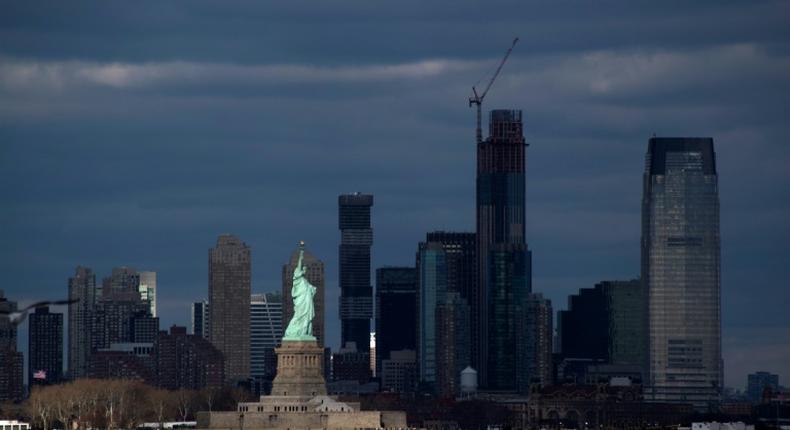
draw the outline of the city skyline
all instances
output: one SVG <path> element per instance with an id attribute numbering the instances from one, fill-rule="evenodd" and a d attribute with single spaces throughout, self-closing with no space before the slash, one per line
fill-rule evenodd
<path id="1" fill-rule="evenodd" d="M 616 24 L 604 17 L 612 9 L 587 10 L 589 27 L 560 24 L 558 31 L 544 28 L 572 12 L 559 6 L 539 11 L 516 7 L 510 17 L 482 16 L 500 23 L 492 35 L 472 33 L 464 22 L 480 10 L 465 4 L 446 18 L 444 30 L 428 47 L 414 41 L 428 37 L 413 13 L 394 14 L 396 22 L 407 26 L 402 40 L 388 24 L 363 34 L 380 43 L 375 51 L 354 40 L 344 54 L 324 43 L 313 49 L 306 43 L 328 27 L 317 22 L 315 32 L 304 32 L 256 53 L 257 37 L 224 39 L 203 49 L 136 44 L 129 36 L 114 36 L 124 49 L 111 52 L 104 44 L 82 48 L 67 36 L 62 43 L 22 44 L 4 19 L 0 99 L 19 102 L 2 112 L 2 187 L 5 204 L 2 269 L 10 278 L 4 294 L 24 306 L 38 299 L 65 296 L 64 280 L 81 264 L 106 277 L 112 267 L 127 265 L 157 272 L 157 311 L 164 327 L 189 324 L 189 303 L 206 297 L 205 249 L 222 233 L 233 233 L 252 247 L 252 293 L 278 291 L 282 257 L 302 238 L 326 264 L 327 346 L 339 347 L 336 195 L 358 190 L 376 196 L 371 272 L 385 265 L 412 265 L 414 245 L 430 230 L 471 231 L 474 227 L 474 112 L 466 106 L 467 91 L 495 62 L 515 34 L 523 40 L 485 103 L 484 111 L 502 107 L 523 110 L 528 149 L 526 232 L 533 253 L 533 291 L 551 299 L 555 311 L 564 309 L 567 296 L 605 279 L 630 279 L 639 275 L 640 204 L 644 146 L 649 136 L 711 136 L 716 140 L 721 191 L 723 347 L 726 385 L 743 387 L 747 374 L 760 370 L 789 375 L 790 323 L 781 308 L 790 299 L 785 284 L 789 242 L 786 162 L 790 154 L 781 143 L 788 130 L 781 114 L 788 92 L 787 33 L 777 25 L 789 9 L 769 3 L 718 8 L 704 2 L 673 11 L 654 5 L 623 6 Z M 190 41 L 206 40 L 171 17 L 153 31 L 156 38 L 185 34 Z M 87 35 L 102 35 L 111 10 L 98 8 L 82 20 Z M 37 13 L 18 9 L 9 14 L 29 19 L 28 35 L 53 41 Z M 350 19 L 357 27 L 382 13 L 363 8 Z M 299 161 L 308 164 L 301 179 L 280 167 Z M 337 23 L 344 11 L 320 10 Z M 195 72 L 177 83 L 175 77 L 193 65 Z M 639 19 L 641 30 L 633 32 L 628 19 Z M 438 7 L 425 10 L 430 17 L 443 16 Z M 63 21 L 58 24 L 70 36 L 76 30 Z M 293 127 L 307 115 L 312 127 Z M 208 35 L 221 34 L 217 26 L 205 26 Z M 660 31 L 668 20 L 675 31 Z M 253 28 L 254 22 L 242 21 L 240 28 Z M 295 9 L 274 10 L 286 16 Z"/>

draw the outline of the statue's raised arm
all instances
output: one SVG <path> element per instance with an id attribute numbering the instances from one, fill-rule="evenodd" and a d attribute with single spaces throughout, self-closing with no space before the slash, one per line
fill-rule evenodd
<path id="1" fill-rule="evenodd" d="M 304 253 L 304 241 L 300 241 L 299 246 L 299 253 L 297 265 L 296 267 L 301 271 L 303 272 L 303 266 L 302 268 Z"/>

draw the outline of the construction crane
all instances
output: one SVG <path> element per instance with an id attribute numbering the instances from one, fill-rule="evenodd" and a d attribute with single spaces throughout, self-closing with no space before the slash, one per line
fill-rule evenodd
<path id="1" fill-rule="evenodd" d="M 474 104 L 477 106 L 477 119 L 476 138 L 478 144 L 482 142 L 481 112 L 483 100 L 487 93 L 490 89 L 500 72 L 516 44 L 519 40 L 517 36 L 513 41 L 512 44 L 508 50 L 485 88 L 480 95 L 474 85 L 472 88 L 473 96 L 469 98 L 469 108 Z"/>

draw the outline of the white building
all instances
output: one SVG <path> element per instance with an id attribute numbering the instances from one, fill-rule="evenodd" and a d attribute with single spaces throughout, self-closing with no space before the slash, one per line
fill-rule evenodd
<path id="1" fill-rule="evenodd" d="M 0 430 L 29 430 L 31 424 L 22 422 L 15 420 L 0 420 Z"/>

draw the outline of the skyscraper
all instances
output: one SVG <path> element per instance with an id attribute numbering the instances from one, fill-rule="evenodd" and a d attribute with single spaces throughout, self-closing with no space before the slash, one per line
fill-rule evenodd
<path id="1" fill-rule="evenodd" d="M 208 300 L 201 300 L 203 301 L 193 302 L 190 307 L 191 313 L 191 330 L 192 334 L 200 336 L 208 340 L 209 329 L 208 331 Z"/>
<path id="2" fill-rule="evenodd" d="M 476 242 L 474 233 L 436 231 L 426 234 L 426 241 L 420 243 L 417 258 L 419 293 L 419 337 L 418 354 L 421 382 L 432 385 L 438 394 L 445 396 L 452 396 L 458 392 L 458 377 L 461 370 L 471 364 L 472 347 L 471 310 L 468 301 L 476 299 Z"/>
<path id="3" fill-rule="evenodd" d="M 389 359 L 392 351 L 409 350 L 416 352 L 417 315 L 417 280 L 416 269 L 412 267 L 384 267 L 376 270 L 376 368 L 380 374 L 383 361 Z"/>
<path id="4" fill-rule="evenodd" d="M 437 367 L 436 362 L 437 351 L 436 346 L 437 339 L 436 310 L 438 303 L 443 299 L 447 292 L 447 267 L 446 254 L 441 244 L 434 242 L 420 242 L 417 257 L 417 267 L 419 279 L 418 313 L 417 344 L 418 369 L 420 382 L 435 388 Z"/>
<path id="5" fill-rule="evenodd" d="M 373 195 L 354 193 L 339 196 L 339 228 L 341 232 L 341 241 L 339 247 L 339 281 L 341 292 L 339 311 L 341 322 L 341 345 L 354 341 L 359 352 L 369 352 L 370 322 L 373 310 L 371 277 L 371 247 L 373 240 L 371 225 L 370 209 L 373 204 Z"/>
<path id="6" fill-rule="evenodd" d="M 103 292 L 100 298 L 96 302 L 93 313 L 91 340 L 91 352 L 98 349 L 109 348 L 113 343 L 126 342 L 135 342 L 135 335 L 142 336 L 148 341 L 152 341 L 158 329 L 158 319 L 151 317 L 148 302 L 141 299 L 136 284 L 129 284 L 124 286 L 112 285 L 105 279 Z M 138 325 L 134 323 L 139 319 Z"/>
<path id="7" fill-rule="evenodd" d="M 28 334 L 29 338 L 28 365 L 29 384 L 46 384 L 57 383 L 62 380 L 63 356 L 63 313 L 50 313 L 48 306 L 37 308 L 34 313 L 29 316 L 29 325 Z"/>
<path id="8" fill-rule="evenodd" d="M 218 236 L 216 247 L 209 250 L 209 341 L 224 355 L 224 376 L 228 381 L 235 382 L 248 379 L 250 375 L 250 331 L 251 269 L 250 248 L 235 236 L 229 235 Z"/>
<path id="9" fill-rule="evenodd" d="M 119 267 L 114 267 L 112 270 L 111 276 L 103 278 L 102 284 L 103 294 L 108 295 L 117 292 L 122 292 L 127 293 L 132 291 L 139 292 L 140 280 L 140 274 L 133 268 L 125 266 L 121 266 Z"/>
<path id="10" fill-rule="evenodd" d="M 142 299 L 146 301 L 149 304 L 151 316 L 156 317 L 157 315 L 157 304 L 156 300 L 157 280 L 156 272 L 148 271 L 139 272 L 139 291 Z"/>
<path id="11" fill-rule="evenodd" d="M 531 257 L 525 238 L 525 141 L 522 130 L 522 115 L 520 110 L 494 110 L 490 112 L 489 137 L 477 145 L 477 216 L 477 298 L 471 301 L 473 318 L 478 323 L 474 331 L 478 334 L 473 361 L 479 373 L 481 385 L 493 389 L 512 390 L 516 388 L 518 362 L 525 358 L 516 352 L 524 349 L 515 347 L 517 343 L 524 344 L 523 331 L 517 328 L 519 312 L 523 312 L 527 296 L 531 291 Z"/>
<path id="12" fill-rule="evenodd" d="M 23 357 L 21 352 L 17 351 L 17 329 L 15 325 L 11 323 L 8 313 L 17 310 L 17 303 L 9 300 L 5 298 L 3 290 L 0 290 L 0 309 L 3 313 L 0 316 L 0 402 L 16 400 L 21 400 L 23 395 Z"/>
<path id="13" fill-rule="evenodd" d="M 435 231 L 427 233 L 426 242 L 440 243 L 445 252 L 447 268 L 447 290 L 451 292 L 457 292 L 461 298 L 471 302 L 477 295 L 477 282 L 476 233 Z"/>
<path id="14" fill-rule="evenodd" d="M 250 355 L 251 377 L 257 380 L 271 383 L 276 373 L 276 356 L 273 348 L 279 347 L 283 334 L 283 304 L 282 295 L 278 293 L 268 293 L 264 294 L 252 294 L 251 299 Z"/>
<path id="15" fill-rule="evenodd" d="M 529 268 L 528 254 L 522 245 L 508 245 L 496 244 L 488 251 L 490 267 L 490 274 L 488 301 L 487 354 L 488 358 L 486 387 L 490 389 L 516 391 L 525 387 L 519 387 L 520 375 L 529 365 L 526 353 L 529 337 L 525 330 L 525 316 L 530 290 L 528 286 Z"/>
<path id="16" fill-rule="evenodd" d="M 96 302 L 101 297 L 102 291 L 96 284 L 96 277 L 91 268 L 79 266 L 75 269 L 75 276 L 68 279 L 68 298 L 77 301 L 68 305 L 68 370 L 71 378 L 87 377 L 88 365 L 88 360 L 92 350 L 92 338 L 94 323 Z"/>
<path id="17" fill-rule="evenodd" d="M 455 398 L 460 392 L 460 375 L 462 370 L 470 365 L 470 315 L 468 303 L 459 292 L 448 292 L 438 301 L 435 311 L 435 321 L 437 334 L 436 339 L 436 392 L 440 397 L 449 398 Z"/>
<path id="18" fill-rule="evenodd" d="M 654 138 L 649 140 L 645 166 L 642 207 L 642 277 L 646 291 L 648 345 L 646 399 L 657 401 L 691 403 L 699 410 L 706 410 L 719 402 L 722 382 L 720 291 L 720 251 L 718 183 L 713 138 Z"/>
<path id="19" fill-rule="evenodd" d="M 313 319 L 313 334 L 316 338 L 319 346 L 323 347 L 325 343 L 325 286 L 324 263 L 305 248 L 303 259 L 303 268 L 305 271 L 307 280 L 316 287 L 316 291 L 313 300 L 315 315 Z M 291 295 L 291 291 L 293 279 L 293 271 L 297 264 L 300 250 L 296 249 L 291 255 L 287 264 L 283 265 L 282 270 L 282 326 L 284 331 L 287 327 L 293 315 L 293 299 Z"/>
<path id="20" fill-rule="evenodd" d="M 426 242 L 435 242 L 441 244 L 445 252 L 447 275 L 447 292 L 457 292 L 462 300 L 466 301 L 469 307 L 469 340 L 464 344 L 470 349 L 469 358 L 473 361 L 464 365 L 476 366 L 474 359 L 478 355 L 480 316 L 480 305 L 477 301 L 479 297 L 477 273 L 477 247 L 476 234 L 469 232 L 457 232 L 436 231 L 426 234 Z"/>
<path id="21" fill-rule="evenodd" d="M 8 300 L 4 295 L 4 291 L 0 290 L 0 317 L 0 348 L 12 348 L 15 350 L 17 347 L 17 329 L 16 325 L 12 324 L 8 315 L 9 314 L 17 310 L 17 302 Z"/>
<path id="22" fill-rule="evenodd" d="M 644 365 L 646 350 L 645 327 L 645 314 L 642 284 L 639 279 L 625 281 L 601 281 L 595 288 L 602 287 L 606 297 L 609 322 L 609 341 L 608 356 L 610 364 L 636 365 L 640 367 Z"/>
<path id="23" fill-rule="evenodd" d="M 524 391 L 533 383 L 538 383 L 544 386 L 552 384 L 552 374 L 553 314 L 551 302 L 540 294 L 530 294 L 526 311 L 524 315 L 526 322 L 525 332 L 528 340 L 526 345 L 527 369 L 519 379 L 519 391 Z"/>

